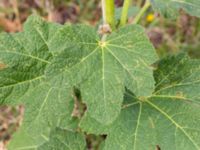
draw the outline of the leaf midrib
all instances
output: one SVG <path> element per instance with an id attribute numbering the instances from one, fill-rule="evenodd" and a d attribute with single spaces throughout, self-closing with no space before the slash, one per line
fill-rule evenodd
<path id="1" fill-rule="evenodd" d="M 126 68 L 124 64 L 119 60 L 121 59 L 117 59 L 119 58 L 114 54 L 110 48 L 106 47 L 106 48 L 109 52 L 114 58 L 115 59 L 116 59 L 118 63 L 122 66 L 122 69 L 123 67 L 125 71 L 126 69 L 126 71 L 131 77 L 135 82 L 136 80 L 136 85 L 137 83 L 136 87 L 138 87 L 138 84 L 136 79 L 131 73 L 128 68 Z M 138 89 L 137 88 L 137 90 L 138 90 Z"/>
<path id="2" fill-rule="evenodd" d="M 172 88 L 182 86 L 187 86 L 195 84 L 200 83 L 200 80 L 196 80 L 196 81 L 189 82 L 178 84 L 171 85 L 164 87 L 159 90 L 158 89 L 155 93 L 154 91 L 154 94 L 160 93 L 162 91 Z"/>
<path id="3" fill-rule="evenodd" d="M 46 60 L 42 59 L 38 57 L 32 56 L 34 55 L 29 55 L 22 53 L 20 53 L 16 51 L 14 52 L 15 51 L 10 51 L 4 50 L 6 51 L 0 51 L 0 53 L 11 53 L 12 54 L 19 55 L 32 58 L 33 59 L 37 60 L 44 63 L 49 64 L 50 62 Z"/>
<path id="4" fill-rule="evenodd" d="M 106 106 L 106 100 L 105 102 L 106 98 L 105 84 L 105 59 L 104 61 L 105 57 L 104 55 L 105 55 L 104 49 L 101 47 L 102 59 L 102 80 L 103 94 L 103 99 L 104 103 L 103 101 L 104 108 L 108 108 Z"/>
<path id="5" fill-rule="evenodd" d="M 66 72 L 68 72 L 70 74 L 72 69 L 77 67 L 78 66 L 83 63 L 94 54 L 96 53 L 96 52 L 99 48 L 99 46 L 95 47 L 97 48 L 93 48 L 95 49 L 93 50 L 86 56 L 82 58 L 80 62 L 79 62 L 73 66 L 71 67 L 67 67 L 67 65 L 61 73 Z"/>
<path id="6" fill-rule="evenodd" d="M 199 145 L 194 141 L 184 129 L 181 125 L 180 125 L 171 117 L 169 116 L 171 115 L 169 115 L 164 111 L 156 105 L 150 101 L 149 100 L 145 102 L 147 103 L 150 104 L 148 105 L 152 107 L 159 112 L 169 120 L 178 128 L 184 133 L 182 134 L 186 134 L 185 135 L 192 143 L 197 149 L 198 150 L 200 149 Z"/>
<path id="7" fill-rule="evenodd" d="M 0 87 L 0 89 L 2 89 L 16 86 L 23 84 L 30 83 L 34 81 L 42 79 L 44 76 L 45 75 L 41 75 L 41 76 L 36 77 L 30 80 L 26 80 L 21 82 L 19 82 L 12 84 L 8 84 L 10 85 Z"/>
<path id="8" fill-rule="evenodd" d="M 136 150 L 136 146 L 137 138 L 138 130 L 140 123 L 141 116 L 142 112 L 142 103 L 139 103 L 139 112 L 138 116 L 137 121 L 135 132 L 134 138 L 134 142 L 133 146 L 134 146 L 133 150 Z"/>
<path id="9" fill-rule="evenodd" d="M 134 102 L 130 104 L 123 108 L 122 106 L 122 109 L 126 109 L 133 106 L 133 105 L 137 105 L 139 104 L 141 105 L 139 111 L 139 112 L 137 121 L 136 130 L 138 126 L 139 125 L 138 122 L 140 119 L 140 118 L 142 111 L 141 107 L 143 103 L 146 103 L 154 109 L 159 112 L 174 124 L 176 128 L 180 129 L 180 131 L 182 131 L 184 135 L 188 138 L 197 149 L 198 150 L 200 149 L 200 147 L 189 135 L 184 129 L 184 127 L 183 127 L 176 122 L 173 118 L 160 108 L 152 102 L 151 103 L 151 99 L 150 101 L 148 97 L 148 100 L 144 102 Z M 174 98 L 181 99 L 181 97 L 178 97 L 174 96 L 169 98 Z M 135 135 L 137 131 L 137 130 L 136 131 L 135 129 Z M 185 101 L 186 101 L 186 99 L 182 99 Z M 135 149 L 135 145 L 134 143 L 134 147 Z M 165 95 L 164 95 L 164 96 L 168 97 Z M 156 94 L 155 96 L 157 96 Z M 154 97 L 153 95 L 152 97 Z M 135 141 L 134 142 L 135 144 Z"/>

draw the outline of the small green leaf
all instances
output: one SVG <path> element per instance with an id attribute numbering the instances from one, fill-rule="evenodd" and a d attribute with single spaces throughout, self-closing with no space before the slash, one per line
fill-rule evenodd
<path id="1" fill-rule="evenodd" d="M 172 17 L 177 16 L 177 12 L 182 8 L 183 9 L 191 15 L 194 16 L 200 17 L 200 1 L 198 0 L 151 0 L 151 2 L 156 10 L 157 10 L 165 16 L 170 17 Z"/>

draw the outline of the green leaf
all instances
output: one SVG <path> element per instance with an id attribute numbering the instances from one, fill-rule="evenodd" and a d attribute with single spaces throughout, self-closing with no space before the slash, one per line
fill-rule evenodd
<path id="1" fill-rule="evenodd" d="M 0 35 L 0 62 L 6 66 L 0 70 L 0 104 L 15 104 L 19 102 L 21 97 L 26 94 L 43 80 L 44 76 L 44 71 L 46 67 L 50 62 L 52 55 L 50 51 L 49 53 L 48 47 L 46 43 L 48 38 L 46 35 L 51 31 L 47 31 L 49 25 L 37 17 L 30 17 L 26 23 L 24 27 L 25 31 L 20 33 L 14 34 L 4 34 L 6 33 Z"/>
<path id="2" fill-rule="evenodd" d="M 133 91 L 137 96 L 150 96 L 154 89 L 154 81 L 152 73 L 153 73 L 152 68 L 149 66 L 158 59 L 157 58 L 155 51 L 145 34 L 144 29 L 137 25 L 130 25 L 120 29 L 110 35 L 108 35 L 106 41 L 102 42 L 95 30 L 91 27 L 83 25 L 76 26 L 66 26 L 59 30 L 49 44 L 52 52 L 56 54 L 55 58 L 48 68 L 47 73 L 48 76 L 61 79 L 59 83 L 53 81 L 54 86 L 62 84 L 79 86 L 82 94 L 83 100 L 87 105 L 87 109 L 89 114 L 98 121 L 107 124 L 111 123 L 117 117 L 120 112 L 121 104 L 123 100 L 124 86 Z"/>
<path id="3" fill-rule="evenodd" d="M 108 126 L 104 126 L 103 124 L 94 124 L 98 130 L 91 124 L 93 120 L 89 119 L 83 119 L 84 124 L 80 126 L 85 130 L 91 133 L 103 134 L 107 133 L 107 137 L 104 148 L 106 150 L 116 150 L 114 149 L 122 150 L 143 150 L 150 149 L 154 150 L 158 145 L 161 149 L 168 150 L 174 149 L 181 150 L 200 150 L 200 126 L 199 128 L 200 120 L 200 105 L 199 101 L 200 93 L 200 60 L 193 60 L 184 55 L 179 55 L 168 57 L 159 62 L 158 68 L 155 72 L 155 75 L 157 88 L 153 95 L 143 99 L 138 99 L 133 94 L 131 104 L 129 99 L 125 98 L 126 103 L 123 107 L 120 115 L 114 123 Z M 84 125 L 86 124 L 90 124 L 90 128 Z M 107 128 L 107 131 L 103 130 Z M 102 130 L 102 133 L 98 132 Z"/>
<path id="4" fill-rule="evenodd" d="M 68 130 L 75 130 L 77 127 L 77 120 L 71 116 L 73 110 L 74 104 L 74 102 L 72 98 L 70 98 L 68 93 L 66 93 L 67 89 L 64 88 L 62 89 L 53 88 L 48 85 L 43 85 L 39 86 L 26 97 L 23 98 L 31 100 L 26 102 L 26 107 L 24 119 L 19 131 L 14 135 L 13 139 L 10 144 L 9 147 L 10 150 L 24 149 L 28 149 L 30 147 L 39 148 L 40 145 L 46 142 L 49 137 L 50 131 L 56 127 L 60 127 L 64 128 Z"/>
<path id="5" fill-rule="evenodd" d="M 151 0 L 151 2 L 155 9 L 164 15 L 164 16 L 171 17 L 177 16 L 177 14 L 178 10 L 183 9 L 191 15 L 194 16 L 200 17 L 200 1 L 198 0 Z"/>
<path id="6" fill-rule="evenodd" d="M 42 138 L 35 138 L 26 133 L 27 132 L 20 131 L 20 134 L 16 135 L 15 136 L 16 140 L 15 140 L 10 144 L 8 148 L 12 150 L 85 150 L 86 146 L 85 140 L 83 135 L 74 131 L 72 131 L 64 129 L 58 128 L 54 128 L 56 129 L 52 129 L 50 133 L 50 136 L 45 138 L 45 140 Z M 23 145 L 23 147 L 18 147 L 15 145 Z"/>
<path id="7" fill-rule="evenodd" d="M 53 134 L 56 128 L 60 128 L 74 132 L 77 128 L 79 120 L 72 116 L 74 105 L 74 101 L 72 98 L 74 87 L 80 88 L 83 100 L 87 105 L 87 113 L 98 123 L 109 124 L 113 122 L 120 113 L 123 96 L 125 87 L 133 92 L 138 96 L 150 96 L 154 89 L 153 69 L 149 66 L 157 60 L 154 49 L 145 34 L 144 29 L 137 25 L 130 25 L 108 35 L 106 41 L 102 42 L 99 36 L 93 27 L 83 25 L 73 26 L 68 25 L 62 26 L 51 23 L 47 23 L 37 16 L 31 16 L 25 24 L 23 32 L 15 34 L 1 34 L 0 37 L 0 95 L 0 103 L 4 105 L 12 105 L 21 104 L 25 105 L 25 113 L 23 122 L 20 129 L 13 137 L 13 139 L 9 145 L 9 150 L 32 149 L 39 149 L 41 145 L 48 145 L 52 146 L 50 140 L 55 138 Z"/>
<path id="8" fill-rule="evenodd" d="M 83 135 L 80 134 L 72 131 L 65 130 L 58 128 L 57 128 L 51 133 L 50 138 L 47 142 L 38 148 L 38 150 L 85 150 L 86 148 L 86 143 Z"/>
<path id="9" fill-rule="evenodd" d="M 13 139 L 8 148 L 12 150 L 21 149 L 28 149 L 28 147 L 38 147 L 45 142 L 49 137 L 50 131 L 56 127 L 60 127 L 66 129 L 75 130 L 77 127 L 78 120 L 71 116 L 74 106 L 74 101 L 72 98 L 72 87 L 66 86 L 54 87 L 49 85 L 45 78 L 45 70 L 47 66 L 51 61 L 53 56 L 49 49 L 48 42 L 53 36 L 55 32 L 61 25 L 47 23 L 40 18 L 32 15 L 25 24 L 23 32 L 15 34 L 0 34 L 0 61 L 3 66 L 0 71 L 0 103 L 5 105 L 10 104 L 10 105 L 21 104 L 25 105 L 25 113 L 22 125 L 19 131 L 15 134 Z"/>
<path id="10" fill-rule="evenodd" d="M 82 130 L 88 134 L 105 135 L 109 132 L 109 130 L 113 125 L 114 124 L 106 125 L 102 124 L 96 121 L 95 118 L 93 118 L 86 112 L 82 118 L 79 125 Z M 134 104 L 135 102 L 136 104 L 139 102 L 135 101 L 134 102 L 132 101 L 136 99 L 135 96 L 136 95 L 134 95 L 129 91 L 127 89 L 124 95 L 124 99 L 123 104 L 121 108 L 122 108 L 122 110 Z"/>

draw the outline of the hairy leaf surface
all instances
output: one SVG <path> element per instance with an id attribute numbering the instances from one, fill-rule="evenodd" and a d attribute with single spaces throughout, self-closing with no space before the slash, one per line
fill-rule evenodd
<path id="1" fill-rule="evenodd" d="M 172 17 L 177 16 L 177 12 L 182 8 L 183 9 L 191 15 L 194 16 L 200 17 L 200 1 L 198 0 L 151 0 L 152 3 L 156 10 L 157 10 L 164 15 L 168 17 Z"/>
<path id="2" fill-rule="evenodd" d="M 124 88 L 125 86 L 139 96 L 150 96 L 154 89 L 154 81 L 150 65 L 158 59 L 153 48 L 145 34 L 144 30 L 139 25 L 130 25 L 120 29 L 107 36 L 106 40 L 102 42 L 94 29 L 88 26 L 82 25 L 77 26 L 67 26 L 57 32 L 53 39 L 49 43 L 52 52 L 56 54 L 55 58 L 48 68 L 47 73 L 48 76 L 61 79 L 59 83 L 53 81 L 54 86 L 65 83 L 79 86 L 81 91 L 84 102 L 86 102 L 89 114 L 98 121 L 105 124 L 109 124 L 118 116 L 123 98 Z"/>
<path id="3" fill-rule="evenodd" d="M 47 23 L 40 18 L 35 16 L 29 18 L 24 27 L 24 31 L 16 34 L 0 34 L 0 61 L 3 67 L 0 70 L 0 104 L 21 104 L 25 105 L 25 112 L 23 122 L 20 130 L 15 134 L 11 143 L 10 144 L 9 149 L 13 150 L 22 149 L 36 149 L 49 138 L 50 131 L 58 127 L 73 130 L 76 128 L 77 120 L 71 116 L 74 106 L 74 102 L 72 98 L 72 87 L 65 85 L 66 86 L 54 87 L 49 85 L 45 78 L 45 69 L 52 59 L 53 55 L 49 50 L 48 42 L 53 36 L 55 32 L 61 25 Z"/>
<path id="4" fill-rule="evenodd" d="M 41 83 L 41 82 L 44 77 L 44 71 L 46 67 L 50 62 L 52 55 L 47 46 L 48 35 L 51 31 L 47 24 L 38 17 L 30 17 L 26 23 L 24 27 L 25 31 L 20 33 L 14 34 L 4 34 L 6 33 L 0 35 L 0 61 L 6 66 L 0 70 L 0 104 L 14 104 L 20 102 L 20 98 L 27 93 L 36 86 Z"/>
<path id="5" fill-rule="evenodd" d="M 84 137 L 84 136 L 79 133 L 73 132 L 74 131 L 65 130 L 58 128 L 55 129 L 55 130 L 51 132 L 50 139 L 44 144 L 39 147 L 38 150 L 85 150 L 86 148 L 86 143 Z"/>
<path id="6" fill-rule="evenodd" d="M 153 71 L 150 65 L 157 60 L 156 54 L 143 29 L 137 25 L 130 25 L 119 30 L 107 36 L 106 40 L 102 42 L 95 29 L 89 26 L 81 25 L 74 26 L 66 25 L 62 26 L 51 23 L 47 23 L 37 16 L 31 16 L 25 24 L 23 32 L 15 34 L 0 34 L 0 62 L 1 66 L 0 71 L 0 103 L 4 105 L 11 104 L 11 105 L 22 104 L 25 106 L 25 112 L 23 122 L 19 131 L 13 136 L 13 140 L 9 145 L 9 150 L 32 149 L 40 149 L 40 145 L 53 146 L 48 142 L 55 138 L 53 134 L 56 127 L 74 132 L 77 128 L 78 120 L 71 116 L 74 108 L 74 101 L 72 98 L 74 86 L 80 88 L 83 100 L 87 105 L 87 113 L 94 118 L 96 122 L 106 124 L 112 123 L 120 113 L 123 96 L 125 87 L 133 92 L 138 96 L 150 96 L 154 89 Z"/>
<path id="7" fill-rule="evenodd" d="M 9 149 L 14 150 L 85 150 L 86 146 L 85 140 L 83 135 L 77 132 L 69 130 L 59 128 L 55 128 L 50 131 L 50 135 L 49 137 L 41 138 L 36 138 L 32 136 L 31 136 L 22 130 L 20 130 L 20 134 L 15 135 L 15 139 L 16 138 L 9 146 Z M 21 147 L 18 146 L 22 145 L 21 146 Z"/>
<path id="8" fill-rule="evenodd" d="M 177 150 L 200 150 L 200 126 L 199 128 L 200 120 L 200 98 L 200 60 L 192 60 L 183 55 L 175 56 L 164 59 L 159 63 L 158 68 L 155 72 L 155 75 L 157 88 L 152 96 L 142 99 L 137 99 L 133 94 L 131 104 L 130 102 L 130 98 L 125 97 L 126 104 L 122 108 L 121 114 L 113 124 L 108 126 L 104 126 L 96 123 L 92 124 L 93 120 L 91 117 L 86 115 L 82 121 L 81 126 L 84 130 L 90 133 L 103 134 L 108 134 L 105 144 L 104 149 L 109 150 L 113 150 L 117 149 L 122 150 L 143 150 L 150 149 L 154 150 L 158 145 L 161 149 L 168 150 L 174 149 Z"/>

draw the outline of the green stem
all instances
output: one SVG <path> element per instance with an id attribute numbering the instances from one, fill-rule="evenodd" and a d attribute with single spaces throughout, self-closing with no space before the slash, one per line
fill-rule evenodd
<path id="1" fill-rule="evenodd" d="M 146 0 L 145 4 L 137 15 L 134 19 L 133 24 L 138 24 L 140 20 L 143 16 L 144 14 L 148 9 L 151 5 L 150 1 L 148 0 Z"/>
<path id="2" fill-rule="evenodd" d="M 106 11 L 105 4 L 105 0 L 102 0 L 102 12 L 103 24 L 106 24 Z"/>
<path id="3" fill-rule="evenodd" d="M 121 16 L 120 22 L 120 26 L 124 26 L 127 22 L 128 18 L 128 10 L 131 3 L 131 0 L 124 0 L 124 2 Z"/>
<path id="4" fill-rule="evenodd" d="M 115 7 L 114 0 L 104 0 L 105 2 L 105 9 L 106 23 L 110 25 L 112 29 L 115 29 Z"/>

